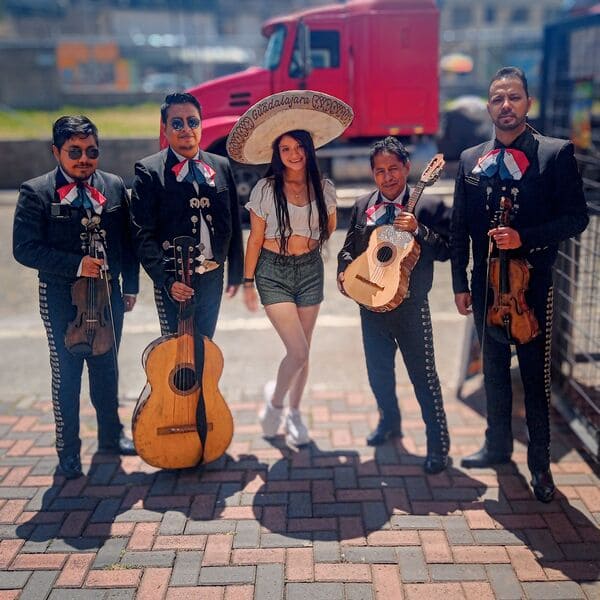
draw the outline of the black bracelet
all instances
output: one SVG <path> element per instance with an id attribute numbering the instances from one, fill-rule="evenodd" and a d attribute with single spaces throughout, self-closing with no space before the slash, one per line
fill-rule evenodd
<path id="1" fill-rule="evenodd" d="M 249 283 L 254 283 L 254 277 L 245 277 L 243 278 L 243 282 L 244 284 Z"/>

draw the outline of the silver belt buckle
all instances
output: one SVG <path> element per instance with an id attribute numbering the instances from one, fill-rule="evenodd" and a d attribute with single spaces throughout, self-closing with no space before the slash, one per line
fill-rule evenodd
<path id="1" fill-rule="evenodd" d="M 217 269 L 220 265 L 216 261 L 207 259 L 209 260 L 204 260 L 201 264 L 195 267 L 195 273 L 201 274 Z"/>

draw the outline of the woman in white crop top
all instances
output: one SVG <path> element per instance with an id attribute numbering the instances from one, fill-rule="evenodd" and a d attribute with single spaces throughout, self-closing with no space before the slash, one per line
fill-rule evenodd
<path id="1" fill-rule="evenodd" d="M 320 177 L 312 136 L 304 130 L 294 130 L 281 135 L 274 141 L 272 158 L 267 176 L 256 184 L 246 205 L 250 213 L 251 229 L 247 244 L 244 271 L 244 301 L 250 310 L 257 311 L 258 301 L 254 281 L 267 315 L 285 346 L 286 354 L 279 366 L 276 382 L 265 385 L 265 405 L 260 414 L 260 420 L 265 437 L 275 437 L 283 419 L 283 404 L 285 396 L 289 397 L 289 409 L 285 419 L 285 428 L 288 443 L 299 445 L 308 443 L 311 438 L 298 410 L 307 379 L 310 342 L 323 295 L 323 265 L 320 250 L 336 227 L 336 197 L 333 183 Z"/>

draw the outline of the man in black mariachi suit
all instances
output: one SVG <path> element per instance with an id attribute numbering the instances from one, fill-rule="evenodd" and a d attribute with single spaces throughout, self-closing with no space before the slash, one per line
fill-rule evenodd
<path id="1" fill-rule="evenodd" d="M 435 365 L 432 327 L 427 295 L 432 285 L 434 260 L 447 260 L 449 256 L 447 232 L 450 222 L 442 203 L 433 204 L 423 201 L 417 208 L 417 215 L 402 210 L 410 197 L 406 182 L 410 167 L 408 152 L 398 140 L 390 136 L 374 144 L 370 155 L 371 167 L 378 190 L 358 199 L 354 205 L 346 240 L 338 256 L 338 287 L 343 294 L 344 272 L 350 263 L 367 249 L 371 233 L 378 225 L 393 224 L 399 230 L 413 233 L 421 248 L 420 257 L 411 274 L 408 294 L 398 307 L 387 312 L 374 312 L 360 306 L 361 327 L 369 381 L 379 407 L 380 419 L 376 429 L 367 439 L 367 444 L 374 446 L 384 443 L 388 438 L 401 436 L 401 419 L 396 392 L 395 367 L 396 350 L 400 350 L 422 412 L 427 434 L 427 455 L 423 467 L 426 473 L 434 474 L 443 471 L 449 464 L 448 454 L 450 443 L 440 384 Z"/>
<path id="2" fill-rule="evenodd" d="M 495 126 L 495 139 L 462 152 L 457 176 L 451 232 L 451 252 L 453 285 L 458 312 L 465 315 L 473 311 L 477 330 L 483 349 L 483 369 L 487 408 L 487 426 L 485 443 L 481 450 L 461 460 L 464 467 L 484 467 L 509 461 L 514 447 L 511 427 L 512 395 L 510 369 L 511 348 L 508 339 L 503 343 L 486 323 L 486 309 L 492 299 L 488 293 L 487 272 L 489 240 L 493 240 L 494 250 L 508 251 L 508 257 L 524 259 L 530 264 L 530 280 L 526 300 L 538 321 L 541 333 L 530 342 L 515 345 L 524 389 L 527 426 L 529 434 L 528 459 L 534 493 L 541 502 L 550 502 L 555 490 L 550 469 L 550 439 L 549 416 L 550 386 L 550 352 L 552 309 L 552 269 L 559 243 L 583 231 L 588 223 L 585 199 L 571 143 L 533 133 L 527 126 L 526 117 L 532 101 L 528 94 L 527 81 L 523 71 L 514 67 L 506 67 L 499 70 L 491 81 L 488 100 L 488 111 Z M 493 215 L 498 212 L 501 196 L 509 199 L 511 206 L 508 226 L 497 227 Z M 473 267 L 470 288 L 466 272 L 472 247 Z"/>
<path id="3" fill-rule="evenodd" d="M 227 296 L 234 296 L 242 280 L 243 268 L 242 237 L 237 196 L 231 169 L 227 159 L 202 151 L 199 147 L 202 129 L 200 104 L 194 96 L 186 93 L 175 93 L 167 96 L 161 108 L 161 131 L 169 142 L 169 147 L 138 162 L 135 167 L 135 175 L 132 191 L 132 210 L 134 241 L 141 263 L 154 282 L 156 303 L 163 336 L 177 331 L 178 303 L 194 298 L 194 327 L 197 343 L 204 336 L 212 338 L 215 331 L 224 285 L 224 262 L 228 264 Z M 190 287 L 177 280 L 173 258 L 173 240 L 179 236 L 190 236 L 194 239 L 197 252 Z M 197 364 L 202 364 L 201 352 L 204 344 L 195 343 Z"/>
<path id="4" fill-rule="evenodd" d="M 83 361 L 87 361 L 91 400 L 97 414 L 99 451 L 123 454 L 136 454 L 132 442 L 124 435 L 118 414 L 118 376 L 116 354 L 121 335 L 124 312 L 133 308 L 138 290 L 139 264 L 135 258 L 131 240 L 127 191 L 121 179 L 116 175 L 97 170 L 99 152 L 97 127 L 85 116 L 63 116 L 54 123 L 52 151 L 59 165 L 55 170 L 26 182 L 21 186 L 14 219 L 13 252 L 16 259 L 24 265 L 38 270 L 40 311 L 47 332 L 52 372 L 52 398 L 56 429 L 56 444 L 60 467 L 67 479 L 82 476 L 80 456 L 81 441 L 79 437 L 79 402 Z M 67 324 L 75 318 L 78 309 L 72 304 L 71 287 L 78 277 L 98 278 L 105 268 L 103 259 L 89 256 L 82 245 L 90 235 L 87 226 L 95 222 L 104 233 L 101 244 L 110 277 L 111 290 L 110 301 L 113 319 L 115 342 L 111 350 L 100 355 L 87 357 L 71 354 L 65 344 Z M 121 274 L 123 282 L 123 297 L 119 280 Z"/>

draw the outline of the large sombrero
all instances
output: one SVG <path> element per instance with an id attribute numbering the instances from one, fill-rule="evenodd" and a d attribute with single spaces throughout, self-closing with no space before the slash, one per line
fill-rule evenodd
<path id="1" fill-rule="evenodd" d="M 261 164 L 270 163 L 272 156 L 272 145 L 275 139 L 286 132 L 299 129 L 308 131 L 311 135 L 316 149 L 340 136 L 353 120 L 353 110 L 348 104 L 328 94 L 307 90 L 292 90 L 271 95 L 258 102 L 243 114 L 232 129 L 227 139 L 226 146 L 229 156 L 238 163 L 253 164 Z"/>

